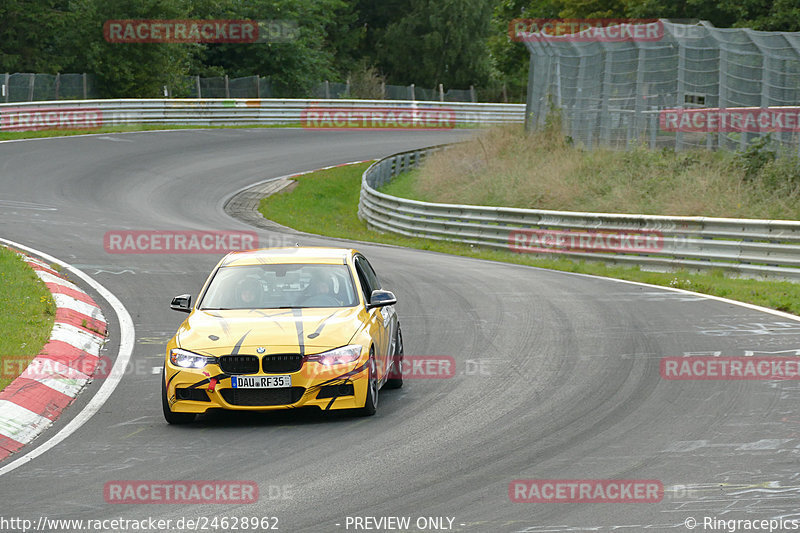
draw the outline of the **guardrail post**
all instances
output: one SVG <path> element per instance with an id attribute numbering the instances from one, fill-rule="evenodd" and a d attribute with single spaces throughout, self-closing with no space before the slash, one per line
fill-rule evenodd
<path id="1" fill-rule="evenodd" d="M 57 73 L 55 79 L 54 97 L 56 101 L 57 100 L 59 99 L 60 81 L 60 73 Z"/>
<path id="2" fill-rule="evenodd" d="M 200 78 L 198 74 L 195 78 L 197 97 L 198 99 L 202 98 L 201 87 Z"/>
<path id="3" fill-rule="evenodd" d="M 719 55 L 718 100 L 718 107 L 722 113 L 728 106 L 727 88 L 726 75 L 728 67 L 728 60 L 727 51 L 723 48 L 719 48 Z M 722 140 L 727 137 L 721 132 L 718 136 L 718 144 L 719 148 L 723 148 L 724 141 Z"/>
<path id="4" fill-rule="evenodd" d="M 529 69 L 527 85 L 525 110 L 524 127 L 525 131 L 530 132 L 534 130 L 536 125 L 533 108 L 535 104 L 534 97 L 534 54 L 530 54 L 529 63 Z"/>
<path id="5" fill-rule="evenodd" d="M 477 97 L 475 89 L 473 85 L 470 85 L 470 96 L 472 104 L 477 102 Z"/>
<path id="6" fill-rule="evenodd" d="M 385 170 L 382 181 L 381 180 L 381 185 L 385 185 L 387 183 L 391 181 L 391 178 L 394 174 L 394 160 L 390 159 L 385 166 Z"/>
<path id="7" fill-rule="evenodd" d="M 36 74 L 32 73 L 33 74 L 30 74 L 29 82 L 29 86 L 28 101 L 33 101 L 35 78 Z"/>
<path id="8" fill-rule="evenodd" d="M 415 101 L 415 84 L 412 83 L 409 87 L 410 96 L 412 101 Z"/>
<path id="9" fill-rule="evenodd" d="M 443 84 L 440 83 L 438 87 L 439 91 L 439 101 L 442 102 L 444 101 Z"/>
<path id="10" fill-rule="evenodd" d="M 6 103 L 9 102 L 9 98 L 10 88 L 9 84 L 10 80 L 10 74 L 5 72 L 3 88 L 3 93 L 4 99 Z"/>
<path id="11" fill-rule="evenodd" d="M 679 38 L 676 43 L 678 47 L 678 59 L 677 82 L 676 108 L 680 109 L 684 109 L 685 87 L 686 55 L 686 48 L 682 44 L 681 40 Z M 675 133 L 675 143 L 674 147 L 675 151 L 681 150 L 683 142 L 683 134 L 679 129 Z"/>
<path id="12" fill-rule="evenodd" d="M 83 72 L 82 77 L 82 78 L 83 99 L 88 99 L 88 91 L 87 74 Z"/>
<path id="13" fill-rule="evenodd" d="M 225 94 L 226 98 L 230 98 L 229 79 L 227 73 L 224 77 L 225 90 Z"/>
<path id="14" fill-rule="evenodd" d="M 659 124 L 658 115 L 658 111 L 656 107 L 651 107 L 651 111 L 649 119 L 650 139 L 650 149 L 652 150 L 656 149 L 657 141 L 657 135 Z"/>
<path id="15" fill-rule="evenodd" d="M 645 49 L 640 46 L 634 41 L 637 48 L 637 52 L 638 56 L 637 61 L 637 73 L 635 97 L 633 124 L 633 133 L 637 143 L 643 143 L 644 139 L 641 135 L 644 123 L 642 115 L 644 108 L 645 100 L 645 68 L 646 64 L 645 59 Z"/>
<path id="16" fill-rule="evenodd" d="M 602 98 L 600 116 L 600 130 L 599 135 L 602 143 L 606 146 L 610 145 L 611 141 L 611 120 L 609 102 L 612 92 L 612 84 L 611 80 L 612 76 L 612 61 L 609 50 L 603 49 L 604 67 L 602 85 Z"/>

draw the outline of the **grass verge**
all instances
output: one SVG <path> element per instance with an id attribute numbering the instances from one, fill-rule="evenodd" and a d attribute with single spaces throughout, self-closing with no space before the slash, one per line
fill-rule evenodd
<path id="1" fill-rule="evenodd" d="M 683 271 L 664 273 L 643 271 L 636 267 L 608 266 L 600 263 L 568 260 L 561 258 L 544 258 L 504 251 L 479 248 L 462 244 L 407 237 L 372 231 L 357 216 L 357 210 L 361 176 L 368 163 L 314 172 L 294 179 L 299 183 L 291 192 L 279 193 L 261 200 L 259 210 L 265 218 L 301 231 L 327 236 L 383 243 L 464 256 L 564 271 L 589 274 L 679 288 L 741 301 L 800 315 L 800 283 L 728 278 L 720 271 L 699 274 Z"/>
<path id="2" fill-rule="evenodd" d="M 56 307 L 51 295 L 44 283 L 38 278 L 33 270 L 15 253 L 0 246 L 0 307 L 3 311 L 0 315 L 0 329 L 3 333 L 0 337 L 0 391 L 4 388 L 26 367 L 28 362 L 36 356 L 49 338 L 53 327 Z"/>

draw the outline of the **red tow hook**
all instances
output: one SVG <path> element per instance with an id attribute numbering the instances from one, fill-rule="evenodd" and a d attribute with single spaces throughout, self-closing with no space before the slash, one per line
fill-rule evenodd
<path id="1" fill-rule="evenodd" d="M 216 384 L 217 384 L 217 378 L 211 378 L 209 381 L 208 391 L 210 392 L 214 392 Z"/>

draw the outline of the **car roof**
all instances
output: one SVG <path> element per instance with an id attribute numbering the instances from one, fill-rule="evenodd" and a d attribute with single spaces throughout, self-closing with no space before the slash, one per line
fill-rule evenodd
<path id="1" fill-rule="evenodd" d="M 223 259 L 220 266 L 242 266 L 262 264 L 291 264 L 295 263 L 312 264 L 345 264 L 348 258 L 357 252 L 353 249 L 325 247 L 287 247 L 285 248 L 269 248 L 232 252 Z"/>

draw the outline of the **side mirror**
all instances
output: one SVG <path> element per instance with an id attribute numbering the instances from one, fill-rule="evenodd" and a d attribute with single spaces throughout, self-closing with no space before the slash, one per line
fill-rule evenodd
<path id="1" fill-rule="evenodd" d="M 397 300 L 395 295 L 392 292 L 384 290 L 374 290 L 370 296 L 369 302 L 366 306 L 368 310 L 372 308 L 387 306 L 396 304 Z"/>
<path id="2" fill-rule="evenodd" d="M 171 309 L 174 310 L 188 313 L 192 311 L 192 306 L 191 302 L 192 298 L 190 294 L 184 294 L 173 298 L 170 305 Z"/>

